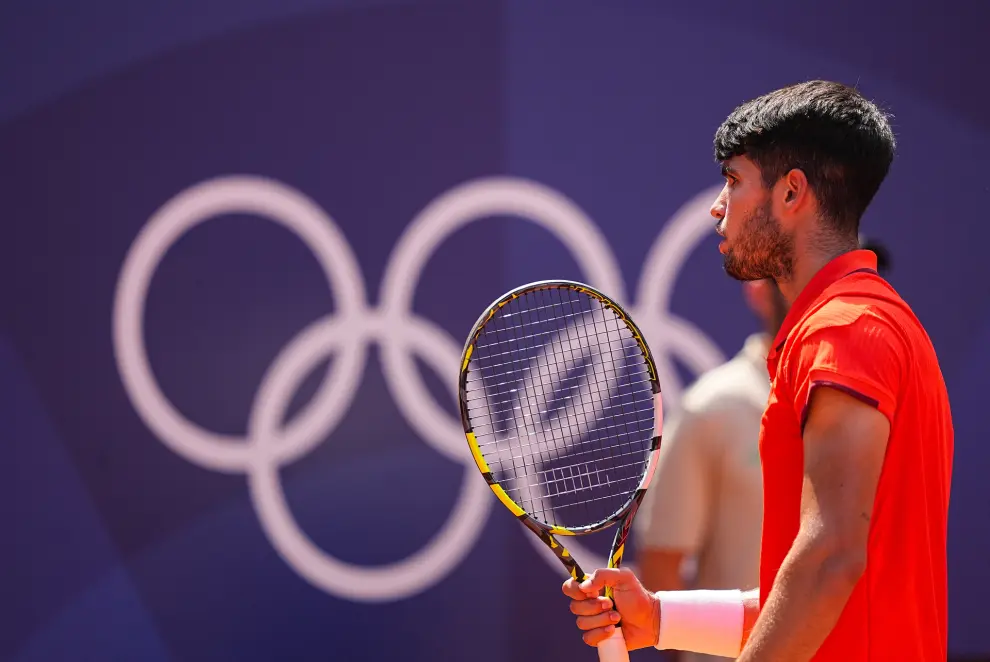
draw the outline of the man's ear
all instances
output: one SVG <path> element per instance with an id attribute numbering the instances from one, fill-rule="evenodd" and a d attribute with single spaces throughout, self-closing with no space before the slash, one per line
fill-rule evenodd
<path id="1" fill-rule="evenodd" d="M 781 190 L 781 199 L 785 210 L 794 211 L 803 206 L 808 202 L 811 195 L 810 186 L 807 178 L 805 174 L 801 169 L 793 168 L 782 177 L 779 183 Z"/>

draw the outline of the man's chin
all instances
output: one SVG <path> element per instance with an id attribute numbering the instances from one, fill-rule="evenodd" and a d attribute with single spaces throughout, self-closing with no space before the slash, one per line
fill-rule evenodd
<path id="1" fill-rule="evenodd" d="M 734 260 L 730 254 L 726 254 L 723 259 L 723 269 L 728 276 L 738 281 L 745 281 L 749 279 L 743 277 L 743 275 L 739 268 L 740 265 Z"/>
<path id="2" fill-rule="evenodd" d="M 731 254 L 725 254 L 723 261 L 723 268 L 726 274 L 735 280 L 742 282 L 747 282 L 761 280 L 767 277 L 760 275 L 754 275 L 756 272 L 752 269 L 747 269 L 736 260 L 735 260 Z"/>

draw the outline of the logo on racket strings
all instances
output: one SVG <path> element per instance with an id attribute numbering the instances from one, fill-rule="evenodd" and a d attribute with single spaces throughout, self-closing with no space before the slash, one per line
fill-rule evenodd
<path id="1" fill-rule="evenodd" d="M 481 381 L 468 381 L 468 400 L 473 418 L 481 423 L 474 431 L 486 462 L 505 491 L 520 507 L 547 523 L 566 526 L 577 525 L 566 512 L 581 501 L 581 494 L 629 481 L 606 470 L 592 468 L 586 460 L 601 442 L 593 439 L 596 429 L 612 437 L 626 416 L 614 397 L 631 388 L 641 352 L 630 330 L 618 324 L 617 313 L 600 305 L 579 313 L 571 312 L 572 302 L 548 300 L 541 305 L 550 309 L 547 322 L 537 322 L 520 337 L 507 337 L 505 329 L 495 328 L 482 336 L 492 340 L 478 342 L 474 355 L 481 374 L 491 362 L 506 363 L 506 352 L 515 352 L 509 367 L 496 382 L 516 373 L 520 380 L 512 385 L 497 383 L 492 393 Z M 532 310 L 511 309 L 505 318 L 509 329 L 518 329 L 516 320 L 529 315 Z M 646 391 L 652 411 L 653 395 L 646 381 L 637 384 Z M 552 331 L 553 324 L 561 324 L 561 328 Z M 535 354 L 527 363 L 525 356 Z"/>
<path id="2" fill-rule="evenodd" d="M 668 312 L 675 279 L 688 255 L 711 228 L 708 207 L 718 188 L 705 190 L 687 202 L 664 227 L 648 255 L 633 305 L 629 305 L 618 265 L 601 231 L 573 202 L 552 189 L 529 180 L 497 177 L 470 181 L 437 197 L 412 220 L 397 242 L 386 267 L 377 308 L 371 307 L 357 258 L 339 227 L 323 209 L 297 190 L 274 180 L 248 176 L 226 176 L 196 184 L 171 198 L 148 220 L 129 249 L 118 279 L 113 312 L 113 342 L 118 369 L 128 397 L 145 424 L 169 449 L 202 468 L 247 475 L 251 499 L 265 535 L 287 564 L 311 584 L 335 596 L 362 602 L 389 602 L 417 594 L 440 582 L 465 556 L 476 541 L 492 505 L 490 490 L 478 477 L 455 412 L 440 407 L 430 395 L 414 360 L 418 356 L 440 375 L 456 375 L 461 345 L 442 328 L 412 312 L 412 302 L 421 272 L 439 245 L 458 229 L 488 216 L 513 215 L 532 221 L 555 235 L 571 251 L 587 282 L 610 295 L 627 308 L 644 333 L 654 355 L 666 402 L 676 406 L 681 386 L 671 359 L 675 355 L 696 375 L 725 360 L 716 346 L 698 328 Z M 150 365 L 143 332 L 144 313 L 149 285 L 165 253 L 189 230 L 217 215 L 241 212 L 265 217 L 293 231 L 314 252 L 333 294 L 337 311 L 307 326 L 279 352 L 256 390 L 245 436 L 215 433 L 183 417 L 159 387 Z M 352 404 L 372 343 L 378 345 L 388 388 L 404 418 L 427 445 L 466 468 L 461 491 L 443 526 L 426 546 L 400 562 L 372 568 L 345 563 L 316 546 L 298 526 L 286 502 L 279 475 L 279 468 L 303 457 L 331 435 Z M 284 416 L 295 391 L 307 375 L 330 356 L 331 370 L 308 405 L 288 423 Z M 590 568 L 606 562 L 571 539 L 568 546 Z M 539 540 L 526 536 L 554 568 L 560 564 Z"/>

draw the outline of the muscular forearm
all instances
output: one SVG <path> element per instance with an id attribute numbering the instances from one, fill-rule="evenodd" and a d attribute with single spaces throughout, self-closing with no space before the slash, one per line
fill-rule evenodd
<path id="1" fill-rule="evenodd" d="M 838 619 L 862 571 L 864 557 L 814 539 L 802 540 L 800 535 L 793 549 L 782 565 L 764 608 L 758 617 L 738 662 L 753 662 L 784 659 L 797 662 L 811 659 Z"/>

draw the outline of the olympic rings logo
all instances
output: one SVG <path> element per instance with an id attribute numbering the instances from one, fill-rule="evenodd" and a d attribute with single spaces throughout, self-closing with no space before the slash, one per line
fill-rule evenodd
<path id="1" fill-rule="evenodd" d="M 502 177 L 486 178 L 459 185 L 430 202 L 409 224 L 392 251 L 382 282 L 378 308 L 370 307 L 358 261 L 340 228 L 324 210 L 296 189 L 267 178 L 229 175 L 196 184 L 167 201 L 144 225 L 125 258 L 117 284 L 113 314 L 113 342 L 118 369 L 127 394 L 143 422 L 170 449 L 196 465 L 221 472 L 246 474 L 252 502 L 266 536 L 285 562 L 311 584 L 335 596 L 362 602 L 387 602 L 412 596 L 440 582 L 464 557 L 475 542 L 493 503 L 488 486 L 478 478 L 455 412 L 442 409 L 430 395 L 413 359 L 418 356 L 440 375 L 456 375 L 461 344 L 437 325 L 412 313 L 412 302 L 421 272 L 438 246 L 456 230 L 488 216 L 509 215 L 531 220 L 556 236 L 572 252 L 588 283 L 615 298 L 640 325 L 655 356 L 666 401 L 676 407 L 682 389 L 670 355 L 676 355 L 697 375 L 725 361 L 721 352 L 698 328 L 668 312 L 672 288 L 685 259 L 712 228 L 708 208 L 718 189 L 706 189 L 687 202 L 666 225 L 649 252 L 633 305 L 628 304 L 622 274 L 603 234 L 578 206 L 556 191 L 530 180 Z M 187 231 L 217 215 L 234 212 L 255 214 L 279 223 L 299 236 L 316 255 L 334 297 L 337 311 L 305 327 L 274 359 L 255 394 L 245 438 L 212 432 L 183 417 L 159 387 L 151 368 L 142 330 L 149 283 L 167 251 Z M 316 546 L 299 527 L 287 505 L 280 481 L 279 468 L 303 457 L 332 433 L 352 404 L 372 342 L 379 347 L 388 388 L 402 414 L 420 438 L 438 452 L 464 466 L 465 474 L 458 499 L 441 529 L 426 546 L 400 562 L 374 569 L 341 562 Z M 282 424 L 294 391 L 313 368 L 332 355 L 336 357 L 316 396 L 292 421 Z M 569 547 L 590 568 L 606 561 L 570 540 Z M 560 566 L 550 551 L 532 536 L 526 536 L 556 569 Z M 456 401 L 456 383 L 447 379 Z"/>

